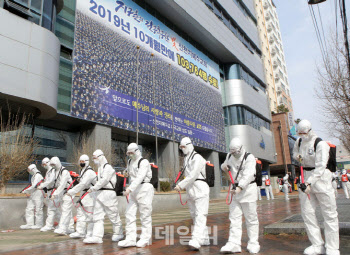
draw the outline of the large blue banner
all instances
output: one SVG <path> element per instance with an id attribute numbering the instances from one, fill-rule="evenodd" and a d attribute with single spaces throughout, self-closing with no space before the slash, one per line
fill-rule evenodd
<path id="1" fill-rule="evenodd" d="M 71 114 L 77 117 L 129 130 L 136 131 L 136 112 L 138 108 L 139 132 L 155 136 L 155 120 L 159 136 L 169 139 L 174 135 L 176 140 L 180 140 L 184 135 L 192 138 L 195 145 L 224 152 L 225 146 L 221 96 L 218 83 L 219 75 L 219 69 L 218 65 L 132 1 L 92 0 L 78 0 L 77 4 L 73 69 L 72 103 Z"/>

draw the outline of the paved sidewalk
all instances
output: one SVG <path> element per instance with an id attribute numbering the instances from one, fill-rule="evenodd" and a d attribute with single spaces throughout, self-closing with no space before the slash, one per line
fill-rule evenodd
<path id="1" fill-rule="evenodd" d="M 306 235 L 305 226 L 301 215 L 299 210 L 299 213 L 289 216 L 265 227 L 263 231 L 267 234 L 297 234 Z M 346 199 L 343 190 L 338 190 L 339 193 L 337 197 L 337 208 L 339 223 L 339 229 L 340 235 L 350 235 L 350 200 Z M 323 222 L 323 218 L 320 211 L 318 206 L 318 208 L 316 211 L 316 216 L 322 229 L 324 229 Z"/>
<path id="2" fill-rule="evenodd" d="M 131 248 L 123 249 L 118 247 L 117 243 L 111 242 L 111 225 L 106 223 L 106 233 L 103 244 L 91 245 L 87 245 L 83 244 L 82 240 L 72 240 L 67 237 L 58 236 L 53 233 L 42 233 L 32 230 L 17 230 L 11 233 L 0 233 L 0 250 L 2 254 L 17 255 L 38 254 L 42 255 L 47 254 L 85 254 L 89 255 L 112 254 L 209 254 L 218 254 L 222 246 L 226 243 L 229 233 L 229 229 L 230 223 L 228 217 L 228 213 L 229 207 L 226 205 L 224 200 L 216 200 L 210 202 L 210 210 L 208 218 L 208 225 L 214 234 L 211 235 L 211 246 L 202 247 L 199 252 L 190 251 L 188 246 L 181 244 L 190 239 L 190 234 L 182 234 L 184 229 L 191 226 L 191 222 L 187 206 L 179 206 L 177 210 L 153 214 L 153 244 L 146 248 Z M 275 200 L 263 200 L 258 202 L 258 211 L 260 227 L 260 234 L 259 239 L 261 247 L 260 254 L 277 255 L 302 254 L 303 250 L 310 244 L 306 235 L 290 235 L 284 234 L 274 235 L 264 233 L 264 227 L 272 224 L 277 221 L 292 217 L 300 213 L 299 199 L 293 193 L 289 202 L 284 201 L 284 196 L 276 196 Z M 341 254 L 350 254 L 350 236 L 341 236 Z M 246 247 L 248 239 L 246 233 L 245 224 L 243 224 L 242 249 L 242 254 L 248 254 Z"/>

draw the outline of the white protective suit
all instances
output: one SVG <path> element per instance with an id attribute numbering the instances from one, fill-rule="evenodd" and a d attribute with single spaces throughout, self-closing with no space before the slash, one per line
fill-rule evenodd
<path id="1" fill-rule="evenodd" d="M 199 154 L 194 151 L 194 147 L 189 137 L 184 137 L 179 144 L 185 156 L 184 161 L 184 169 L 185 179 L 178 183 L 177 189 L 186 189 L 188 199 L 187 202 L 193 222 L 194 227 L 192 234 L 192 238 L 189 242 L 189 246 L 195 249 L 199 249 L 201 245 L 210 245 L 207 223 L 207 218 L 209 206 L 209 185 L 204 181 L 206 177 L 206 160 Z"/>
<path id="2" fill-rule="evenodd" d="M 46 193 L 45 202 L 47 206 L 47 214 L 46 223 L 44 227 L 39 230 L 43 232 L 49 231 L 54 229 L 54 225 L 55 217 L 56 216 L 58 220 L 60 215 L 58 208 L 56 208 L 53 202 L 49 197 L 49 196 L 53 189 L 54 184 L 56 177 L 55 173 L 55 169 L 50 166 L 50 159 L 46 157 L 42 161 L 42 166 L 47 170 L 45 176 L 44 182 L 40 184 L 41 185 L 37 188 L 40 189 L 45 190 Z"/>
<path id="3" fill-rule="evenodd" d="M 335 172 L 331 175 L 333 175 L 332 178 L 332 186 L 335 192 L 335 197 L 339 196 L 338 195 L 337 186 L 338 186 L 337 181 L 338 176 L 336 172 Z"/>
<path id="4" fill-rule="evenodd" d="M 283 190 L 286 202 L 287 201 L 289 200 L 289 189 L 290 185 L 288 179 L 289 181 L 289 174 L 286 174 L 283 178 Z"/>
<path id="5" fill-rule="evenodd" d="M 81 201 L 80 205 L 77 209 L 77 214 L 76 231 L 70 234 L 70 238 L 76 238 L 91 237 L 93 229 L 93 214 L 92 216 L 93 208 L 93 202 L 94 204 L 93 198 L 90 193 L 87 193 Z M 97 177 L 95 172 L 89 164 L 89 157 L 84 154 L 79 158 L 79 164 L 82 168 L 79 174 L 78 180 L 79 184 L 67 191 L 67 195 L 73 198 L 79 192 L 81 198 L 96 182 Z M 73 202 L 68 205 L 73 209 Z"/>
<path id="6" fill-rule="evenodd" d="M 258 200 L 262 200 L 261 193 L 261 188 L 264 188 L 261 186 L 257 186 L 257 190 Z"/>
<path id="7" fill-rule="evenodd" d="M 71 198 L 67 196 L 63 196 L 72 181 L 72 177 L 70 175 L 69 171 L 64 167 L 62 165 L 58 157 L 54 157 L 50 159 L 50 164 L 55 170 L 55 177 L 54 188 L 53 193 L 50 200 L 54 201 L 54 205 L 60 208 L 60 213 L 61 215 L 58 228 L 53 232 L 62 235 L 66 235 L 70 233 L 74 232 L 74 222 L 73 217 L 72 210 L 69 209 L 69 203 L 72 203 Z"/>
<path id="8" fill-rule="evenodd" d="M 98 167 L 97 181 L 95 185 L 88 190 L 94 198 L 93 221 L 94 224 L 92 237 L 88 237 L 83 240 L 84 243 L 103 243 L 102 239 L 104 235 L 104 218 L 106 213 L 112 224 L 113 228 L 113 232 L 112 241 L 119 241 L 124 237 L 123 233 L 122 224 L 119 213 L 118 208 L 118 202 L 117 198 L 116 193 L 113 189 L 115 187 L 117 178 L 116 177 L 116 173 L 112 166 L 108 164 L 107 160 L 101 150 L 96 150 L 93 154 L 93 158 L 94 162 Z"/>
<path id="9" fill-rule="evenodd" d="M 314 152 L 314 144 L 317 137 L 311 129 L 311 123 L 306 120 L 302 120 L 297 127 L 298 133 L 302 140 L 299 148 L 299 138 L 294 145 L 293 154 L 293 158 L 299 161 L 300 156 L 302 159 L 302 165 L 304 168 L 304 177 L 307 188 L 304 192 L 299 192 L 299 196 L 301 205 L 301 213 L 305 223 L 308 237 L 312 245 L 304 250 L 304 254 L 325 254 L 324 243 L 318 223 L 315 212 L 317 205 L 319 205 L 324 219 L 325 235 L 325 242 L 326 254 L 331 255 L 335 255 L 339 254 L 339 233 L 338 216 L 334 190 L 332 187 L 332 173 L 326 168 L 329 156 L 329 152 L 330 148 L 326 142 L 320 140 Z M 306 193 L 309 193 L 310 198 L 309 200 Z"/>
<path id="10" fill-rule="evenodd" d="M 347 174 L 346 170 L 342 170 L 341 180 L 342 184 L 342 188 L 343 188 L 346 199 L 349 199 L 350 184 L 348 175 Z"/>
<path id="11" fill-rule="evenodd" d="M 270 200 L 270 197 L 273 201 L 274 197 L 273 193 L 270 179 L 269 179 L 267 175 L 265 178 L 266 179 L 262 181 L 265 183 L 265 189 L 267 200 Z M 269 183 L 271 184 L 268 184 Z"/>
<path id="12" fill-rule="evenodd" d="M 130 158 L 127 170 L 127 174 L 131 179 L 131 183 L 126 192 L 130 192 L 129 198 L 129 203 L 127 204 L 125 216 L 126 218 L 126 239 L 118 243 L 119 246 L 126 247 L 131 246 L 144 247 L 151 244 L 152 232 L 152 204 L 154 193 L 154 188 L 150 181 L 152 177 L 152 171 L 148 159 L 143 159 L 140 151 L 136 143 L 131 143 L 127 149 L 127 154 Z M 136 243 L 137 232 L 136 223 L 136 217 L 137 209 L 139 209 L 142 230 L 140 240 Z M 138 164 L 141 158 L 140 166 L 138 169 Z"/>
<path id="13" fill-rule="evenodd" d="M 230 143 L 230 153 L 227 154 L 225 162 L 221 166 L 222 171 L 227 171 L 229 165 L 232 175 L 237 186 L 236 190 L 233 194 L 232 202 L 230 205 L 230 211 L 229 218 L 231 222 L 229 239 L 225 246 L 221 248 L 220 252 L 241 252 L 242 224 L 242 216 L 244 215 L 246 222 L 247 232 L 249 239 L 247 248 L 250 253 L 258 253 L 260 250 L 260 246 L 258 241 L 259 233 L 259 223 L 257 213 L 257 208 L 256 204 L 257 198 L 257 185 L 255 181 L 256 167 L 256 161 L 254 155 L 250 154 L 247 156 L 246 160 L 243 160 L 246 152 L 239 138 L 233 138 Z M 241 170 L 237 177 L 237 173 L 242 163 Z"/>
<path id="14" fill-rule="evenodd" d="M 39 170 L 37 169 L 35 164 L 31 164 L 28 168 L 28 172 L 32 175 L 31 180 L 31 186 L 21 193 L 30 194 L 30 195 L 27 201 L 27 205 L 25 213 L 26 225 L 21 225 L 20 228 L 23 229 L 40 229 L 43 225 L 43 204 L 44 196 L 42 191 L 37 189 L 38 184 L 43 180 L 43 178 Z"/>

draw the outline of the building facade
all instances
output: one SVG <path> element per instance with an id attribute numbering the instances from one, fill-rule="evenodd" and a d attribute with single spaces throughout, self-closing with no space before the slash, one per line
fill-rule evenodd
<path id="1" fill-rule="evenodd" d="M 219 0 L 167 1 L 145 0 L 128 0 L 113 2 L 101 0 L 90 1 L 0 0 L 0 42 L 2 51 L 0 55 L 0 100 L 2 105 L 6 104 L 34 115 L 34 121 L 30 125 L 40 142 L 38 157 L 59 156 L 62 161 L 74 163 L 79 146 L 87 139 L 92 148 L 103 148 L 108 151 L 116 165 L 122 167 L 126 164 L 125 150 L 128 143 L 137 141 L 146 155 L 160 166 L 160 178 L 173 179 L 179 168 L 178 143 L 184 136 L 191 136 L 197 151 L 218 168 L 225 157 L 229 142 L 234 137 L 240 137 L 248 151 L 263 161 L 265 171 L 275 160 L 275 150 L 271 125 L 271 119 L 256 14 L 253 0 L 235 1 Z M 215 196 L 220 190 L 220 171 L 216 171 L 216 184 L 211 193 Z"/>
<path id="2" fill-rule="evenodd" d="M 350 154 L 348 150 L 342 145 L 338 145 L 336 148 L 336 154 L 337 170 L 340 171 L 344 169 L 346 169 L 349 173 L 350 167 Z"/>
<path id="3" fill-rule="evenodd" d="M 264 63 L 265 75 L 268 89 L 270 106 L 272 111 L 276 113 L 278 112 L 277 106 L 283 105 L 288 108 L 289 112 L 293 112 L 293 108 L 286 64 L 284 53 L 282 40 L 276 6 L 272 0 L 255 0 L 255 4 L 258 22 L 259 36 L 261 40 L 262 56 Z"/>
<path id="4" fill-rule="evenodd" d="M 289 131 L 290 129 L 288 118 L 288 113 L 285 113 L 272 114 L 272 125 L 274 134 L 275 142 L 277 163 L 270 165 L 270 171 L 271 176 L 282 178 L 285 174 L 289 174 L 291 180 L 300 175 L 299 165 L 297 161 L 293 159 L 293 150 L 296 139 L 294 136 L 291 136 Z"/>

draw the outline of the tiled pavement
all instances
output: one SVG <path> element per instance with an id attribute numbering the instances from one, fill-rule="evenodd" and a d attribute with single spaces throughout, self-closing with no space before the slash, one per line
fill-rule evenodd
<path id="1" fill-rule="evenodd" d="M 11 233 L 0 233 L 0 251 L 4 254 L 16 254 L 20 255 L 35 254 L 92 254 L 96 255 L 103 254 L 185 254 L 218 254 L 220 249 L 227 240 L 229 231 L 228 208 L 224 200 L 215 200 L 210 202 L 210 207 L 208 219 L 208 226 L 217 226 L 217 238 L 212 238 L 212 246 L 202 247 L 199 252 L 190 251 L 187 246 L 179 244 L 183 241 L 184 236 L 179 237 L 176 231 L 179 227 L 187 226 L 190 227 L 191 223 L 190 217 L 187 206 L 181 206 L 176 210 L 153 213 L 154 236 L 152 245 L 146 248 L 132 248 L 124 249 L 118 248 L 116 243 L 111 242 L 111 226 L 106 219 L 106 233 L 103 244 L 93 245 L 84 245 L 81 240 L 71 240 L 67 237 L 58 236 L 52 232 L 48 233 L 42 233 L 37 230 L 17 230 Z M 260 226 L 260 235 L 259 239 L 261 246 L 261 252 L 258 254 L 281 254 L 285 255 L 292 254 L 302 254 L 303 249 L 309 245 L 307 237 L 302 235 L 265 235 L 263 231 L 264 227 L 275 222 L 291 216 L 300 212 L 299 202 L 297 196 L 293 195 L 289 202 L 285 202 L 283 196 L 276 196 L 276 199 L 272 201 L 263 200 L 258 202 L 258 211 Z M 174 245 L 167 245 L 162 234 L 156 239 L 155 232 L 156 228 L 161 229 L 158 233 L 165 234 L 167 229 L 174 229 Z M 350 254 L 350 236 L 341 236 L 341 254 Z M 245 227 L 243 224 L 242 250 L 242 254 L 248 254 L 246 249 L 247 237 Z M 124 217 L 122 212 L 122 219 L 124 223 Z M 218 245 L 213 245 L 214 240 Z"/>

